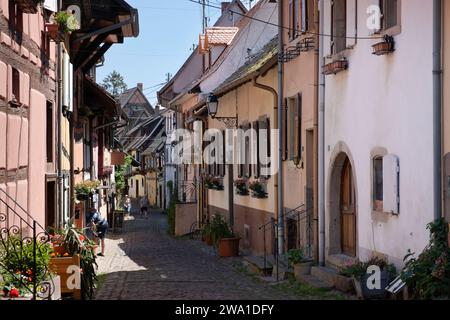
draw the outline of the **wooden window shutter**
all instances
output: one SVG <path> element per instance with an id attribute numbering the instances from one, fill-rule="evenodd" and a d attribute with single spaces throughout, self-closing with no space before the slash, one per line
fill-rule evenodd
<path id="1" fill-rule="evenodd" d="M 260 153 L 259 155 L 260 149 L 260 143 L 261 141 L 259 132 L 260 126 L 260 122 L 258 121 L 254 121 L 253 124 L 253 129 L 256 134 L 256 137 L 257 141 L 252 143 L 252 146 L 256 147 L 256 151 L 255 149 L 254 151 L 252 147 L 252 153 L 254 155 L 254 159 L 256 163 L 253 164 L 253 170 L 254 178 L 259 178 L 260 176 Z"/>
<path id="2" fill-rule="evenodd" d="M 225 151 L 226 153 L 225 135 L 225 131 L 222 131 L 221 136 L 222 134 L 222 156 L 220 160 L 219 158 L 220 164 L 220 176 L 223 177 L 225 176 L 225 169 L 226 167 L 225 162 L 226 158 Z"/>
<path id="3" fill-rule="evenodd" d="M 297 156 L 299 160 L 300 159 L 302 158 L 302 95 L 298 93 L 296 101 L 295 116 L 295 136 L 296 134 L 295 141 L 295 156 Z"/>
<path id="4" fill-rule="evenodd" d="M 245 137 L 245 165 L 244 176 L 248 178 L 250 178 L 252 174 L 251 159 L 251 152 L 250 137 Z M 244 130 L 246 132 L 251 129 L 251 124 L 249 123 L 245 125 Z"/>
<path id="5" fill-rule="evenodd" d="M 288 158 L 288 124 L 287 115 L 288 103 L 288 99 L 285 99 L 284 102 L 282 113 L 282 118 L 283 116 L 282 123 L 283 127 L 281 128 L 280 129 L 280 134 L 282 134 L 282 158 L 285 162 Z"/>
<path id="6" fill-rule="evenodd" d="M 399 159 L 396 155 L 390 154 L 383 157 L 383 208 L 384 212 L 395 214 L 399 214 L 400 210 L 400 195 L 399 191 L 400 175 L 400 166 Z"/>
<path id="7" fill-rule="evenodd" d="M 244 168 L 244 164 L 241 163 L 241 160 L 243 152 L 245 152 L 245 146 L 242 145 L 238 138 L 237 142 L 238 154 L 238 178 L 242 178 L 243 176 Z M 243 127 L 239 125 L 238 129 L 243 130 Z"/>
<path id="8" fill-rule="evenodd" d="M 271 140 L 270 121 L 269 117 L 265 116 L 261 118 L 259 122 L 259 126 L 260 130 L 265 130 L 266 132 L 266 137 L 265 141 L 261 136 L 258 141 L 259 145 L 261 146 L 265 144 L 266 146 L 266 155 L 269 159 L 270 160 L 271 152 Z M 259 163 L 259 174 L 261 177 L 261 169 L 262 167 L 266 168 L 270 168 L 270 161 L 267 164 Z M 268 175 L 264 175 L 264 177 L 268 178 Z"/>
<path id="9" fill-rule="evenodd" d="M 292 40 L 293 38 L 294 31 L 293 28 L 293 0 L 290 0 L 289 3 L 289 28 L 288 32 L 289 40 Z"/>

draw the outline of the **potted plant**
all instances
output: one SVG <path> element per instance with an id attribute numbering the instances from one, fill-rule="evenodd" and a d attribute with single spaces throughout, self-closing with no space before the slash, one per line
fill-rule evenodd
<path id="1" fill-rule="evenodd" d="M 44 283 L 50 281 L 53 276 L 49 271 L 49 266 L 50 254 L 52 250 L 51 245 L 47 243 L 36 242 L 36 265 L 34 259 L 34 241 L 27 241 L 21 234 L 3 238 L 0 242 L 0 254 L 1 258 L 0 267 L 0 286 L 3 294 L 3 298 L 8 299 L 32 300 L 36 282 L 36 293 L 45 291 Z"/>
<path id="2" fill-rule="evenodd" d="M 234 181 L 234 186 L 235 184 L 236 190 L 238 195 L 245 196 L 249 195 L 249 191 L 247 185 L 247 180 L 243 179 L 238 179 Z"/>
<path id="3" fill-rule="evenodd" d="M 75 191 L 77 200 L 82 201 L 84 200 L 88 200 L 89 196 L 100 186 L 100 182 L 95 180 L 93 181 L 89 180 L 83 182 L 76 185 L 75 186 Z"/>
<path id="4" fill-rule="evenodd" d="M 340 274 L 347 277 L 352 277 L 356 294 L 359 299 L 374 299 L 379 298 L 381 299 L 386 297 L 386 293 L 385 289 L 391 280 L 395 278 L 396 272 L 395 266 L 388 264 L 385 260 L 375 257 L 374 257 L 367 262 L 358 262 L 345 268 L 340 271 Z M 368 282 L 373 274 L 367 272 L 370 266 L 376 266 L 380 268 L 381 286 L 380 288 L 368 288 Z"/>
<path id="5" fill-rule="evenodd" d="M 393 36 L 385 35 L 382 42 L 377 43 L 372 46 L 373 50 L 373 54 L 378 56 L 387 54 L 394 51 L 395 49 L 395 44 Z"/>
<path id="6" fill-rule="evenodd" d="M 288 251 L 288 261 L 290 266 L 293 267 L 296 280 L 299 281 L 303 280 L 305 275 L 309 275 L 311 274 L 311 270 L 313 263 L 310 259 L 307 259 L 304 255 L 303 250 L 299 249 L 293 249 Z"/>
<path id="7" fill-rule="evenodd" d="M 76 228 L 72 221 L 65 225 L 63 230 L 56 231 L 51 243 L 57 243 L 57 245 L 64 248 L 63 254 L 55 252 L 51 253 L 50 268 L 61 277 L 62 289 L 62 293 L 72 293 L 76 299 L 84 298 L 89 299 L 93 298 L 93 293 L 97 279 L 95 269 L 97 266 L 95 252 L 96 243 L 87 238 L 80 229 Z M 80 270 L 79 279 L 81 286 L 80 288 L 68 288 L 67 281 L 72 274 L 67 274 L 67 266 L 79 266 Z M 53 240 L 56 236 L 58 240 Z"/>
<path id="8" fill-rule="evenodd" d="M 213 244 L 213 242 L 211 234 L 211 225 L 208 221 L 203 227 L 201 231 L 202 240 L 209 246 L 212 246 Z"/>
<path id="9" fill-rule="evenodd" d="M 65 33 L 70 33 L 80 28 L 79 24 L 75 16 L 70 13 L 66 11 L 60 11 L 55 14 L 55 21 L 59 26 L 59 30 L 60 30 Z"/>
<path id="10" fill-rule="evenodd" d="M 253 193 L 252 196 L 256 198 L 262 199 L 263 198 L 267 198 L 267 193 L 265 192 L 265 188 L 264 184 L 259 181 L 252 181 L 254 182 L 250 183 L 249 188 Z"/>
<path id="11" fill-rule="evenodd" d="M 207 188 L 213 190 L 224 190 L 224 187 L 221 179 L 217 177 L 214 177 L 210 175 L 206 175 L 208 176 L 205 176 L 204 181 Z"/>
<path id="12" fill-rule="evenodd" d="M 239 255 L 239 246 L 240 238 L 235 235 L 227 223 L 222 216 L 216 215 L 213 219 L 210 227 L 212 240 L 215 247 L 218 247 L 219 255 L 221 257 L 234 257 Z"/>

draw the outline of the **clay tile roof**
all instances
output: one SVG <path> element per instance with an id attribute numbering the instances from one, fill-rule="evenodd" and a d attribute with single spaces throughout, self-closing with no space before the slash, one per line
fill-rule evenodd
<path id="1" fill-rule="evenodd" d="M 239 28 L 235 27 L 210 27 L 206 29 L 206 33 L 208 37 L 208 43 L 214 45 L 220 45 L 222 44 L 227 45 L 231 44 L 232 41 L 236 35 L 239 30 Z"/>

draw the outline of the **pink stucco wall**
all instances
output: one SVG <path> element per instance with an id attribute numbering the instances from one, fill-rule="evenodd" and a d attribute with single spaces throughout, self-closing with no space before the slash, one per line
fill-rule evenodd
<path id="1" fill-rule="evenodd" d="M 0 112 L 0 169 L 5 168 L 6 166 L 6 118 L 6 113 L 2 112 Z"/>
<path id="2" fill-rule="evenodd" d="M 31 90 L 30 107 L 30 121 L 29 128 L 30 132 L 29 141 L 29 191 L 30 195 L 28 203 L 30 208 L 32 208 L 34 218 L 43 225 L 45 224 L 45 185 L 46 163 L 46 99 L 44 95 L 33 89 Z"/>

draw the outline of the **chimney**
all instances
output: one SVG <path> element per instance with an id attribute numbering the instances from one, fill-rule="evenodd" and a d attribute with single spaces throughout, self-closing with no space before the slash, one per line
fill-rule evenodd
<path id="1" fill-rule="evenodd" d="M 143 83 L 138 83 L 137 86 L 138 90 L 139 88 L 142 93 L 143 91 Z"/>
<path id="2" fill-rule="evenodd" d="M 226 11 L 228 8 L 230 4 L 230 2 L 221 2 L 222 14 L 226 13 Z"/>

